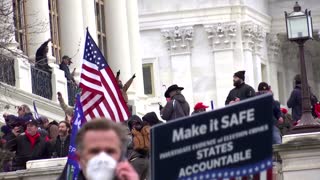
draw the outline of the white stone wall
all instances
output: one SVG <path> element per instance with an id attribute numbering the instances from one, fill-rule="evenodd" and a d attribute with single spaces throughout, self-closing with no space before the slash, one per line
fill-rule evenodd
<path id="1" fill-rule="evenodd" d="M 262 78 L 261 71 L 261 63 L 267 61 L 266 38 L 265 40 L 266 32 L 271 27 L 259 25 L 259 21 L 268 24 L 268 19 L 261 14 L 260 19 L 254 19 L 248 14 L 242 14 L 246 21 L 242 21 L 236 20 L 230 21 L 237 12 L 231 12 L 226 9 L 222 10 L 218 7 L 222 11 L 229 14 L 219 14 L 223 20 L 215 19 L 213 15 L 211 21 L 203 20 L 195 9 L 194 13 L 195 17 L 185 15 L 184 24 L 189 24 L 186 26 L 174 26 L 161 28 L 159 30 L 158 26 L 163 26 L 164 20 L 160 17 L 155 17 L 149 16 L 155 21 L 145 29 L 141 30 L 142 48 L 142 58 L 154 57 L 158 57 L 161 71 L 160 82 L 168 87 L 171 84 L 177 83 L 178 85 L 186 87 L 183 92 L 192 108 L 196 102 L 201 101 L 209 105 L 212 99 L 216 107 L 223 107 L 226 98 L 229 92 L 233 88 L 232 81 L 232 77 L 234 72 L 244 69 L 247 71 L 247 82 L 255 88 Z M 175 34 L 175 27 L 178 34 L 181 30 L 183 36 L 184 29 L 192 28 L 192 39 L 184 50 L 180 48 L 180 42 L 176 42 L 176 38 L 168 38 L 167 32 Z M 147 20 L 148 15 L 143 16 L 142 21 Z M 194 23 L 195 19 L 199 19 L 198 24 Z M 164 45 L 166 45 L 168 50 L 164 50 Z M 174 22 L 179 20 L 172 17 Z M 144 22 L 139 23 L 144 27 Z M 215 8 L 210 9 L 213 13 Z M 207 22 L 213 21 L 212 24 Z M 251 63 L 248 63 L 249 58 Z M 163 98 L 163 94 L 160 98 Z"/>
<path id="2" fill-rule="evenodd" d="M 292 90 L 293 77 L 300 72 L 298 58 L 295 44 L 286 42 L 285 31 L 284 11 L 291 11 L 294 4 L 292 1 L 258 1 L 248 0 L 214 1 L 188 1 L 184 2 L 172 1 L 168 2 L 163 0 L 153 1 L 140 0 L 139 4 L 140 24 L 142 44 L 142 58 L 153 57 L 158 57 L 161 71 L 160 82 L 173 83 L 174 79 L 175 69 L 172 69 L 172 57 L 169 52 L 163 51 L 164 40 L 160 36 L 159 31 L 177 26 L 180 27 L 193 27 L 193 39 L 191 47 L 190 56 L 185 56 L 183 61 L 188 62 L 191 57 L 190 69 L 192 76 L 192 92 L 184 91 L 192 108 L 194 102 L 203 101 L 207 104 L 213 99 L 215 104 L 219 107 L 224 106 L 224 101 L 228 92 L 232 87 L 232 76 L 234 72 L 243 69 L 247 71 L 246 79 L 247 83 L 257 88 L 259 82 L 265 81 L 271 85 L 275 99 L 279 99 L 282 105 L 286 106 L 286 102 L 289 97 Z M 205 27 L 211 24 L 232 22 L 233 20 L 236 24 L 236 29 L 235 40 L 232 49 L 217 47 L 213 47 L 209 42 L 207 32 Z M 317 46 L 317 43 L 308 46 L 308 42 L 306 49 L 312 49 L 306 57 L 307 59 L 311 59 L 307 64 L 309 80 L 310 84 L 318 96 L 319 93 L 319 81 L 315 76 L 313 69 L 317 58 L 316 51 L 311 47 Z M 320 22 L 318 11 L 320 4 L 315 1 L 300 1 L 301 8 L 310 8 L 312 11 L 315 31 L 316 33 Z M 213 42 L 222 42 L 229 39 L 217 38 Z M 163 96 L 160 98 L 163 103 Z M 185 64 L 180 65 L 185 68 Z M 190 72 L 186 72 L 187 77 Z M 212 44 L 221 46 L 221 44 Z"/>
<path id="3" fill-rule="evenodd" d="M 172 1 L 166 0 L 156 0 L 152 1 L 148 0 L 139 0 L 139 12 L 142 13 L 148 13 L 163 12 L 178 11 L 194 9 L 208 8 L 212 7 L 221 6 L 225 6 L 229 5 L 229 4 L 228 0 L 217 0 L 213 1 L 203 0 L 184 0 L 183 2 L 180 0 L 170 0 Z"/>

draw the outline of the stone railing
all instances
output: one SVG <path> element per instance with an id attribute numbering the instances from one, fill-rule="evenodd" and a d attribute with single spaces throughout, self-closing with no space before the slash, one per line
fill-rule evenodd
<path id="1" fill-rule="evenodd" d="M 62 70 L 59 69 L 58 65 L 54 64 L 49 64 L 52 68 L 51 73 L 44 71 L 34 67 L 33 65 L 29 63 L 28 58 L 22 55 L 18 57 L 8 57 L 0 54 L 0 81 L 13 87 L 14 88 L 20 89 L 25 92 L 34 94 L 53 101 L 57 102 L 57 92 L 61 92 L 64 99 L 68 102 L 68 92 L 67 81 Z"/>
<path id="2" fill-rule="evenodd" d="M 31 66 L 31 70 L 32 88 L 32 93 L 48 99 L 52 100 L 52 90 L 51 77 L 51 73 L 44 71 L 35 67 Z"/>
<path id="3" fill-rule="evenodd" d="M 314 132 L 312 133 L 306 133 L 287 135 L 283 136 L 283 144 L 273 146 L 274 157 L 275 157 L 273 173 L 277 175 L 273 178 L 276 180 L 319 180 L 320 178 L 320 132 Z"/>
<path id="4" fill-rule="evenodd" d="M 14 63 L 14 59 L 6 56 L 4 55 L 0 55 L 0 82 L 2 82 L 12 86 L 15 86 L 15 78 Z"/>
<path id="5" fill-rule="evenodd" d="M 65 158 L 55 158 L 53 159 L 48 159 L 29 161 L 27 163 L 27 169 L 23 170 L 14 171 L 12 172 L 0 173 L 0 180 L 31 180 L 29 179 L 36 180 L 56 180 L 61 174 L 65 165 L 66 165 L 67 159 Z"/>

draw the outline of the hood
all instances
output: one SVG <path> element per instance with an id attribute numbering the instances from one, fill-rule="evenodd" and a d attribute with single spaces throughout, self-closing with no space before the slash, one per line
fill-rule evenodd
<path id="1" fill-rule="evenodd" d="M 160 123 L 160 122 L 155 112 L 150 112 L 146 114 L 142 117 L 142 120 L 148 123 L 152 126 L 156 124 Z"/>
<path id="2" fill-rule="evenodd" d="M 128 119 L 127 124 L 130 131 L 131 131 L 133 127 L 133 123 L 136 121 L 140 122 L 141 124 L 142 122 L 142 121 L 140 117 L 136 115 L 133 115 Z"/>
<path id="3" fill-rule="evenodd" d="M 181 94 L 178 94 L 172 97 L 172 99 L 179 101 L 181 103 L 185 103 L 186 101 L 185 97 Z"/>

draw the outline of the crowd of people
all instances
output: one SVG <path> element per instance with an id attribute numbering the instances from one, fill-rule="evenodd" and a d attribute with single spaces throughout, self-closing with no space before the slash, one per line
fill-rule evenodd
<path id="1" fill-rule="evenodd" d="M 77 148 L 79 156 L 78 158 L 82 168 L 80 175 L 84 179 L 92 176 L 91 172 L 88 170 L 97 159 L 112 159 L 116 161 L 114 166 L 117 177 L 131 177 L 132 180 L 139 178 L 141 180 L 147 179 L 150 172 L 149 160 L 150 156 L 150 128 L 156 125 L 179 118 L 205 112 L 210 107 L 200 102 L 196 103 L 190 115 L 190 106 L 182 92 L 184 88 L 175 84 L 168 87 L 164 95 L 167 100 L 166 106 L 159 105 L 160 115 L 163 120 L 160 120 L 155 112 L 148 112 L 142 118 L 136 115 L 132 115 L 124 124 L 116 124 L 105 119 L 87 122 L 81 129 L 77 137 Z M 66 116 L 64 120 L 59 122 L 54 121 L 50 121 L 45 116 L 35 119 L 28 105 L 22 105 L 17 108 L 17 115 L 3 114 L 6 124 L 1 127 L 2 134 L 0 146 L 6 150 L 10 158 L 2 158 L 1 165 L 1 171 L 12 171 L 26 169 L 26 161 L 33 160 L 51 158 L 64 157 L 68 156 L 72 120 L 74 108 L 66 105 L 60 92 L 58 98 L 61 107 L 64 111 Z M 272 106 L 273 110 L 273 119 L 270 120 L 274 122 L 273 133 L 273 143 L 277 144 L 281 143 L 281 137 L 289 131 L 291 127 L 297 124 L 302 114 L 301 78 L 298 74 L 295 78 L 295 87 L 287 103 L 287 107 L 292 108 L 292 116 L 289 114 L 287 109 L 280 107 L 280 102 L 275 99 Z M 234 88 L 229 93 L 225 102 L 226 106 L 256 96 L 267 93 L 272 94 L 271 86 L 265 82 L 261 82 L 256 90 L 245 82 L 245 71 L 239 71 L 234 74 L 233 79 Z M 135 74 L 124 86 L 119 78 L 120 72 L 119 70 L 116 77 L 123 95 L 127 101 L 125 94 L 135 77 Z M 319 103 L 315 95 L 311 93 L 311 98 L 314 118 L 320 117 Z M 67 65 L 70 64 L 71 58 L 65 56 L 62 61 Z M 102 174 L 103 176 L 107 177 L 111 174 Z"/>

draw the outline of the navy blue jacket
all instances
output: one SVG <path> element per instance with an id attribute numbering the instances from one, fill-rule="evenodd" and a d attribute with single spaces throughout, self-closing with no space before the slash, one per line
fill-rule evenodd
<path id="1" fill-rule="evenodd" d="M 297 85 L 296 85 L 294 89 L 291 93 L 290 97 L 287 102 L 287 106 L 290 108 L 292 108 L 292 117 L 294 121 L 296 121 L 300 119 L 302 115 L 302 96 L 301 85 L 299 84 Z M 310 97 L 312 109 L 314 108 L 314 104 L 317 103 L 318 100 L 316 96 L 311 92 L 310 93 Z M 313 115 L 315 116 L 314 113 Z"/>

